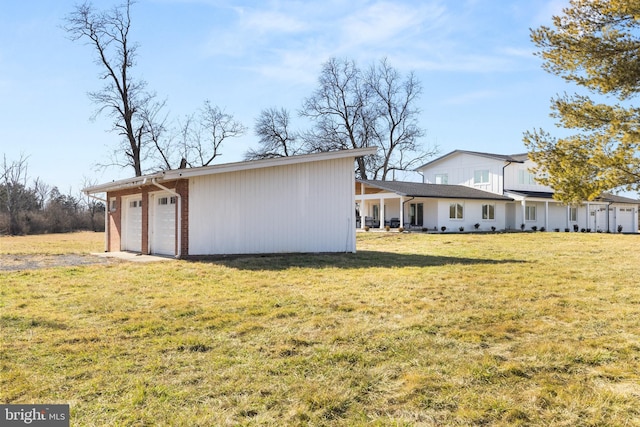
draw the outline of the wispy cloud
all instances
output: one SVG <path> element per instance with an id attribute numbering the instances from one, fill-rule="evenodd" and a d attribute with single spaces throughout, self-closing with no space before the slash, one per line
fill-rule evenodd
<path id="1" fill-rule="evenodd" d="M 478 102 L 493 98 L 494 98 L 500 94 L 496 91 L 486 90 L 481 90 L 477 91 L 474 91 L 461 94 L 448 98 L 442 103 L 452 105 L 460 105 L 477 104 Z"/>
<path id="2" fill-rule="evenodd" d="M 531 57 L 531 49 L 523 44 L 526 36 L 521 37 L 520 44 L 500 39 L 501 35 L 492 28 L 481 28 L 477 22 L 477 13 L 491 13 L 501 9 L 484 10 L 486 4 L 477 0 L 468 0 L 463 3 L 451 3 L 440 0 L 414 1 L 327 0 L 303 2 L 283 0 L 229 7 L 234 11 L 228 23 L 222 27 L 213 28 L 208 40 L 203 44 L 203 53 L 208 56 L 226 56 L 244 64 L 236 65 L 245 68 L 249 67 L 267 78 L 296 79 L 302 82 L 310 82 L 309 72 L 314 80 L 320 65 L 332 56 L 353 58 L 360 62 L 369 62 L 382 57 L 389 57 L 395 67 L 406 70 L 410 69 L 428 71 L 452 71 L 466 73 L 502 72 L 514 68 L 517 61 L 524 57 Z M 566 0 L 553 0 L 545 4 L 544 11 L 561 9 Z M 526 10 L 517 10 L 518 15 L 531 19 Z M 506 15 L 516 11 L 501 11 Z M 526 27 L 521 30 L 524 35 Z"/>

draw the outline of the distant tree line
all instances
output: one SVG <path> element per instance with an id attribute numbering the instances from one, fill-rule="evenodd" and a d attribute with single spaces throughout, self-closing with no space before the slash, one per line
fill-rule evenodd
<path id="1" fill-rule="evenodd" d="M 49 185 L 39 178 L 30 181 L 27 172 L 27 157 L 23 156 L 16 160 L 10 161 L 3 155 L 3 161 L 0 167 L 0 234 L 18 235 L 29 234 L 59 233 L 83 230 L 104 231 L 104 225 L 105 205 L 100 201 L 84 195 L 63 194 L 57 187 Z"/>

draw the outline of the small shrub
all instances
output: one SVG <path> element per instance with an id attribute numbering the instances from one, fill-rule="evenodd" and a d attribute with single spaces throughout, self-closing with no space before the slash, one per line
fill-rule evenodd
<path id="1" fill-rule="evenodd" d="M 495 226 L 491 226 L 491 231 L 494 232 L 496 231 L 496 227 Z"/>
<path id="2" fill-rule="evenodd" d="M 386 232 L 390 231 L 390 226 L 389 225 L 385 225 L 385 231 L 388 231 Z"/>
<path id="3" fill-rule="evenodd" d="M 404 232 L 404 228 L 403 227 L 399 227 L 398 230 L 399 234 L 400 233 Z"/>
<path id="4" fill-rule="evenodd" d="M 592 230 L 589 228 L 587 228 L 586 231 L 588 233 L 590 233 Z"/>
<path id="5" fill-rule="evenodd" d="M 525 225 L 523 222 L 520 226 L 521 231 L 524 231 L 526 226 Z"/>
<path id="6" fill-rule="evenodd" d="M 564 231 L 566 232 L 570 232 L 570 229 L 569 228 L 565 228 Z"/>
<path id="7" fill-rule="evenodd" d="M 617 232 L 620 233 L 622 232 L 623 228 L 623 226 L 622 225 L 618 225 L 617 228 Z"/>
<path id="8" fill-rule="evenodd" d="M 579 226 L 576 224 L 573 225 L 573 230 L 574 232 L 578 232 L 579 230 Z"/>
<path id="9" fill-rule="evenodd" d="M 368 232 L 370 229 L 370 227 L 369 226 L 365 226 L 364 230 Z"/>
<path id="10" fill-rule="evenodd" d="M 586 229 L 585 228 L 581 228 L 580 231 L 580 232 L 585 233 L 586 231 Z"/>
<path id="11" fill-rule="evenodd" d="M 536 227 L 535 225 L 531 227 L 531 230 L 535 232 L 536 230 L 537 232 L 537 225 Z"/>
<path id="12" fill-rule="evenodd" d="M 545 227 L 541 227 L 540 230 L 541 232 L 545 232 L 546 230 L 546 228 Z"/>
<path id="13" fill-rule="evenodd" d="M 474 227 L 477 231 L 480 227 L 480 224 L 479 223 L 475 223 L 477 224 L 474 224 Z"/>
<path id="14" fill-rule="evenodd" d="M 446 226 L 442 226 L 441 229 L 442 232 L 445 232 L 447 228 Z"/>
<path id="15" fill-rule="evenodd" d="M 464 231 L 464 227 L 462 226 L 460 226 L 459 229 L 460 232 L 463 232 Z"/>
<path id="16" fill-rule="evenodd" d="M 554 231 L 554 232 L 558 232 L 561 230 L 559 228 L 555 228 Z"/>

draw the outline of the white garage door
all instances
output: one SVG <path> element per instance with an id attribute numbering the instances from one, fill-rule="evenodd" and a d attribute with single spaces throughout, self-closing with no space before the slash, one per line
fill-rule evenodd
<path id="1" fill-rule="evenodd" d="M 157 254 L 172 255 L 176 255 L 176 206 L 177 198 L 167 193 L 158 193 L 152 198 L 154 205 L 153 205 L 151 222 L 151 236 L 150 240 L 151 244 L 151 252 Z"/>
<path id="2" fill-rule="evenodd" d="M 141 252 L 142 234 L 142 198 L 139 194 L 135 196 L 129 197 L 123 199 L 123 211 L 124 217 L 122 221 L 122 239 L 121 244 L 122 250 Z"/>
<path id="3" fill-rule="evenodd" d="M 617 215 L 616 222 L 617 222 L 616 226 L 616 230 L 611 231 L 617 231 L 617 226 L 622 226 L 622 232 L 636 232 L 633 230 L 634 218 L 634 208 L 619 208 Z"/>

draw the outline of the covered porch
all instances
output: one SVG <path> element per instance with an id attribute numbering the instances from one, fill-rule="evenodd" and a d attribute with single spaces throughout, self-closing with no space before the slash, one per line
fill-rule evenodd
<path id="1" fill-rule="evenodd" d="M 504 228 L 504 207 L 506 202 L 513 199 L 463 186 L 393 181 L 356 180 L 355 198 L 357 223 L 357 228 L 383 229 L 387 226 L 394 228 L 402 227 L 407 230 L 435 231 L 444 229 L 451 231 L 479 229 L 481 225 L 486 230 Z"/>
<path id="2" fill-rule="evenodd" d="M 578 205 L 566 205 L 552 198 L 554 193 L 546 192 L 534 192 L 512 191 L 507 190 L 506 193 L 516 201 L 508 207 L 509 215 L 507 216 L 509 223 L 507 229 L 520 229 L 524 224 L 524 229 L 530 230 L 534 227 L 551 231 L 617 232 L 622 231 L 635 233 L 638 229 L 638 201 L 616 195 L 604 194 L 592 201 L 582 203 Z"/>

